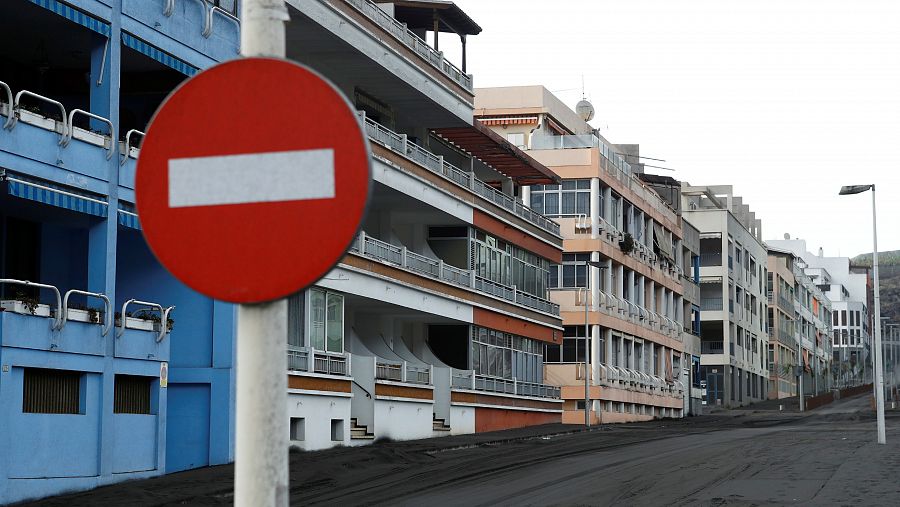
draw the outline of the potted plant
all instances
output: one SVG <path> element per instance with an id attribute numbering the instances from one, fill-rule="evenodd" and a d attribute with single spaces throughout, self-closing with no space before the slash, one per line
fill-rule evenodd
<path id="1" fill-rule="evenodd" d="M 25 315 L 32 315 L 42 317 L 50 317 L 52 313 L 50 309 L 49 305 L 41 304 L 36 297 L 17 291 L 11 300 L 4 300 L 0 301 L 0 306 L 3 310 Z"/>
<path id="2" fill-rule="evenodd" d="M 66 319 L 71 321 L 88 323 L 101 324 L 103 323 L 103 311 L 99 309 L 79 304 L 71 304 L 66 311 Z"/>
<path id="3" fill-rule="evenodd" d="M 161 315 L 156 311 L 144 309 L 145 310 L 139 310 L 134 313 L 134 318 L 140 319 L 147 322 L 151 322 L 153 331 L 159 331 L 161 323 Z M 166 332 L 171 332 L 174 326 L 174 319 L 168 317 L 166 324 Z M 126 326 L 128 326 L 128 322 L 126 322 Z"/>
<path id="4" fill-rule="evenodd" d="M 144 310 L 140 310 L 136 312 L 126 312 L 125 319 L 125 327 L 128 329 L 132 329 L 144 331 L 154 331 L 154 322 L 146 315 Z M 116 312 L 114 316 L 115 319 L 114 324 L 117 328 L 122 325 L 122 316 L 120 312 Z"/>
<path id="5" fill-rule="evenodd" d="M 633 238 L 630 233 L 625 233 L 622 240 L 619 241 L 620 248 L 623 252 L 627 254 L 633 251 L 635 243 Z"/>

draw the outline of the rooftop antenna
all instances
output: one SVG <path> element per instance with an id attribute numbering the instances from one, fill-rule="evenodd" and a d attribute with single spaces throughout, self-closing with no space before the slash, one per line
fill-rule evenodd
<path id="1" fill-rule="evenodd" d="M 584 84 L 584 77 L 582 73 L 582 98 L 577 104 L 575 109 L 577 113 L 582 120 L 586 123 L 594 118 L 595 111 L 593 106 L 586 98 Z"/>

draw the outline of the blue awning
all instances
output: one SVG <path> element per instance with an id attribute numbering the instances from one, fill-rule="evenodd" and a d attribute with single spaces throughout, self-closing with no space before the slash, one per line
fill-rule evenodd
<path id="1" fill-rule="evenodd" d="M 95 216 L 106 217 L 108 204 L 99 198 L 80 194 L 73 190 L 65 190 L 51 186 L 46 182 L 40 183 L 17 178 L 7 175 L 2 178 L 6 181 L 8 195 L 16 197 Z"/>
<path id="2" fill-rule="evenodd" d="M 137 51 L 177 71 L 190 77 L 199 72 L 199 69 L 183 61 L 128 33 L 123 31 L 122 36 L 123 43 L 128 47 Z"/>
<path id="3" fill-rule="evenodd" d="M 140 220 L 132 205 L 128 205 L 120 202 L 118 212 L 118 224 L 125 227 L 134 229 L 141 230 Z"/>
<path id="4" fill-rule="evenodd" d="M 32 3 L 51 11 L 68 19 L 93 31 L 109 37 L 111 33 L 111 29 L 110 25 L 104 22 L 70 6 L 56 0 L 28 0 Z"/>

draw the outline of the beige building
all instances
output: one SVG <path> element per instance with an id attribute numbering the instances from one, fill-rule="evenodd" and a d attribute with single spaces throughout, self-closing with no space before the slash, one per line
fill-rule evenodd
<path id="1" fill-rule="evenodd" d="M 769 338 L 768 353 L 769 387 L 767 396 L 771 399 L 780 399 L 797 395 L 797 385 L 795 371 L 797 363 L 797 343 L 795 335 L 794 289 L 795 281 L 793 270 L 796 259 L 792 253 L 769 248 L 767 262 L 768 272 L 767 289 L 768 311 L 768 334 Z"/>
<path id="2" fill-rule="evenodd" d="M 684 297 L 686 285 L 698 292 L 691 276 L 693 259 L 684 255 L 682 224 L 677 212 L 636 176 L 623 155 L 627 152 L 598 135 L 585 120 L 542 86 L 476 89 L 475 116 L 484 124 L 546 166 L 563 179 L 561 184 L 523 186 L 519 197 L 524 204 L 560 223 L 564 249 L 563 263 L 550 266 L 550 300 L 560 305 L 565 333 L 558 342 L 544 346 L 545 383 L 561 386 L 564 422 L 579 423 L 585 420 L 584 385 L 586 349 L 589 356 L 590 416 L 593 422 L 619 422 L 685 415 L 691 361 L 684 354 L 684 340 L 692 331 L 692 305 Z"/>

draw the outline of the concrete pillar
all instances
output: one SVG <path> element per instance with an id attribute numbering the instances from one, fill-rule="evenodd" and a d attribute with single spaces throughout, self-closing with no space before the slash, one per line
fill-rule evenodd
<path id="1" fill-rule="evenodd" d="M 504 178 L 501 180 L 502 192 L 512 197 L 514 194 L 514 181 L 510 178 Z"/>
<path id="2" fill-rule="evenodd" d="M 634 288 L 635 284 L 635 271 L 629 270 L 627 279 L 628 285 L 627 293 L 628 295 L 628 300 L 634 303 L 636 299 Z"/>
<path id="3" fill-rule="evenodd" d="M 599 220 L 601 211 L 600 208 L 600 187 L 599 178 L 591 178 L 590 183 L 590 210 L 591 232 L 591 239 L 597 239 L 599 232 Z"/>
<path id="4" fill-rule="evenodd" d="M 600 279 L 600 274 L 601 270 L 598 268 L 593 266 L 589 266 L 590 282 L 592 303 L 591 306 L 592 311 L 598 311 L 599 307 Z M 599 260 L 599 252 L 591 252 L 591 261 L 598 262 Z"/>
<path id="5" fill-rule="evenodd" d="M 521 197 L 522 204 L 530 208 L 531 204 L 531 190 L 530 186 L 524 186 L 520 187 Z"/>
<path id="6" fill-rule="evenodd" d="M 624 286 L 624 266 L 619 264 L 616 268 L 616 285 L 615 292 L 618 297 L 623 298 L 625 297 Z"/>
<path id="7" fill-rule="evenodd" d="M 613 216 L 612 197 L 612 191 L 610 187 L 606 187 L 602 189 L 603 193 L 603 215 L 606 221 L 611 224 L 615 225 L 615 220 Z"/>
<path id="8" fill-rule="evenodd" d="M 601 373 L 600 364 L 603 356 L 601 347 L 603 347 L 603 335 L 599 325 L 591 325 L 591 357 L 592 377 L 594 380 L 594 385 L 597 385 Z"/>

